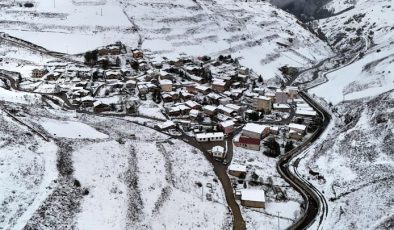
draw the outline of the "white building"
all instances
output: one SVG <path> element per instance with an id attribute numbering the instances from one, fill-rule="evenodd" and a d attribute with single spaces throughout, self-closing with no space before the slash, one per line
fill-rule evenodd
<path id="1" fill-rule="evenodd" d="M 298 109 L 295 111 L 296 115 L 301 116 L 309 117 L 313 117 L 317 115 L 317 112 L 315 111 L 308 110 L 302 109 Z"/>
<path id="2" fill-rule="evenodd" d="M 241 190 L 241 204 L 244 206 L 256 208 L 265 208 L 265 194 L 264 190 L 248 189 L 243 189 L 245 190 Z"/>
<path id="3" fill-rule="evenodd" d="M 265 136 L 269 134 L 269 126 L 261 125 L 253 123 L 248 123 L 243 127 L 242 131 L 242 135 L 245 136 L 256 139 L 261 139 L 262 134 L 264 136 Z"/>
<path id="4" fill-rule="evenodd" d="M 216 141 L 220 141 L 224 140 L 224 133 L 222 132 L 217 132 L 213 133 L 200 133 L 195 136 L 197 141 L 200 142 Z"/>
<path id="5" fill-rule="evenodd" d="M 212 151 L 212 156 L 218 158 L 225 158 L 226 154 L 226 153 L 223 147 L 221 146 L 216 146 L 212 148 L 211 153 Z"/>
<path id="6" fill-rule="evenodd" d="M 306 130 L 306 126 L 301 124 L 292 123 L 291 122 L 288 126 L 290 130 L 292 130 L 296 132 L 304 133 Z"/>
<path id="7" fill-rule="evenodd" d="M 166 80 L 161 80 L 159 81 L 161 89 L 163 90 L 161 91 L 168 92 L 172 91 L 172 81 L 170 80 L 164 79 Z"/>
<path id="8" fill-rule="evenodd" d="M 243 174 L 245 174 L 246 176 L 247 171 L 247 167 L 243 165 L 233 164 L 232 164 L 228 167 L 228 171 L 230 175 L 234 176 L 239 177 Z"/>

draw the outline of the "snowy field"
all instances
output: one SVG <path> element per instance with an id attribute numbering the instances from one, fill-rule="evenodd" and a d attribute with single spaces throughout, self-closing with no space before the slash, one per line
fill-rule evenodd
<path id="1" fill-rule="evenodd" d="M 16 1 L 6 0 L 4 10 L 0 12 L 0 30 L 16 37 L 30 41 L 51 50 L 74 54 L 84 52 L 100 46 L 119 41 L 136 48 L 138 40 L 142 41 L 142 48 L 149 50 L 158 55 L 173 58 L 183 54 L 196 56 L 201 55 L 207 55 L 231 54 L 239 58 L 241 64 L 254 69 L 258 73 L 263 75 L 266 79 L 275 77 L 279 73 L 278 68 L 284 65 L 294 66 L 303 68 L 332 55 L 329 47 L 299 25 L 295 19 L 290 15 L 273 7 L 268 3 L 247 3 L 222 0 L 215 3 L 204 1 L 169 1 L 160 0 L 153 3 L 147 0 L 135 2 L 119 0 L 75 1 L 57 0 L 54 6 L 53 1 L 32 1 L 35 7 L 29 8 L 23 7 L 24 1 Z"/>
<path id="2" fill-rule="evenodd" d="M 74 54 L 79 53 L 121 40 L 126 44 L 136 45 L 138 38 L 133 31 L 133 27 L 117 2 L 112 0 L 101 0 L 83 1 L 75 0 L 71 1 L 67 0 L 45 1 L 30 1 L 35 5 L 31 8 L 23 7 L 24 1 L 6 1 L 1 2 L 6 5 L 0 13 L 0 17 L 3 21 L 0 24 L 0 30 L 16 37 L 30 41 L 51 50 Z M 19 3 L 23 4 L 20 7 Z"/>
<path id="3" fill-rule="evenodd" d="M 356 62 L 337 71 L 335 71 L 327 75 L 328 82 L 312 89 L 310 92 L 314 93 L 319 96 L 325 98 L 334 104 L 336 104 L 344 100 L 354 100 L 359 98 L 375 96 L 394 89 L 394 66 L 391 64 L 394 60 L 394 54 L 392 46 L 384 49 L 380 52 L 372 52 Z"/>
<path id="4" fill-rule="evenodd" d="M 392 27 L 394 20 L 392 16 L 394 12 L 391 1 L 377 1 L 373 3 L 367 0 L 349 1 L 334 0 L 325 7 L 338 11 L 346 5 L 346 7 L 354 6 L 354 8 L 339 15 L 325 19 L 320 20 L 316 22 L 323 31 L 328 37 L 329 42 L 338 48 L 344 50 L 348 49 L 352 50 L 356 42 L 370 48 L 362 53 L 363 57 L 352 64 L 327 75 L 329 82 L 318 87 L 312 90 L 312 92 L 336 104 L 343 100 L 352 100 L 365 97 L 376 96 L 380 94 L 394 89 L 394 70 L 392 64 L 394 60 L 393 43 L 393 39 L 394 31 Z M 344 25 L 339 28 L 338 25 Z"/>
<path id="5" fill-rule="evenodd" d="M 35 105 L 40 104 L 41 100 L 41 96 L 34 94 L 30 93 L 16 92 L 7 90 L 1 87 L 0 88 L 0 101 L 5 101 L 10 102 L 23 104 L 30 105 Z"/>
<path id="6" fill-rule="evenodd" d="M 99 132 L 93 128 L 85 124 L 79 122 L 69 121 L 59 121 L 51 119 L 42 119 L 40 124 L 44 127 L 47 132 L 57 137 L 72 138 L 87 138 L 94 139 L 109 138 L 107 137 L 109 136 Z"/>

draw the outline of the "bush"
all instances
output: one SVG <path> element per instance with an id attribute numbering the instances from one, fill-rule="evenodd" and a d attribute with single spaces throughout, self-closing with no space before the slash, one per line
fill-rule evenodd
<path id="1" fill-rule="evenodd" d="M 28 2 L 24 4 L 24 8 L 25 7 L 29 8 L 34 7 L 34 4 L 29 2 Z"/>
<path id="2" fill-rule="evenodd" d="M 285 152 L 288 152 L 292 150 L 293 149 L 294 149 L 293 141 L 289 141 L 287 142 L 286 143 L 285 148 Z"/>
<path id="3" fill-rule="evenodd" d="M 268 155 L 266 156 L 276 157 L 280 155 L 280 146 L 278 142 L 274 139 L 271 139 L 264 143 L 265 144 L 263 145 L 270 149 L 268 150 L 270 151 L 265 151 L 264 154 Z"/>
<path id="4" fill-rule="evenodd" d="M 75 179 L 74 182 L 74 186 L 79 187 L 81 187 L 81 185 L 79 181 L 80 180 Z"/>

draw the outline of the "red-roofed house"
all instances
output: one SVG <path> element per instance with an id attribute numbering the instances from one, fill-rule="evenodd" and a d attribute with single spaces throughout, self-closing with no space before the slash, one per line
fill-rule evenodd
<path id="1" fill-rule="evenodd" d="M 240 136 L 238 140 L 235 140 L 234 144 L 238 147 L 242 147 L 244 148 L 253 150 L 258 151 L 260 150 L 260 139 L 243 136 Z"/>

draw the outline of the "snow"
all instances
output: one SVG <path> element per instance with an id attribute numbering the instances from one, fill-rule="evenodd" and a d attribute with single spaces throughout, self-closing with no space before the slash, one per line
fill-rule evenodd
<path id="1" fill-rule="evenodd" d="M 247 171 L 246 166 L 242 165 L 234 164 L 232 163 L 228 168 L 229 172 L 230 171 L 246 172 Z"/>
<path id="2" fill-rule="evenodd" d="M 265 202 L 265 197 L 264 190 L 246 189 L 242 190 L 241 191 L 241 200 L 252 201 L 261 202 Z"/>
<path id="3" fill-rule="evenodd" d="M 41 125 L 51 134 L 57 137 L 74 138 L 89 138 L 93 139 L 102 138 L 108 138 L 108 135 L 99 132 L 95 129 L 90 126 L 83 123 L 72 121 L 61 121 L 50 119 L 41 119 Z"/>
<path id="4" fill-rule="evenodd" d="M 392 64 L 393 60 L 393 31 L 391 26 L 394 22 L 393 14 L 394 10 L 389 1 L 379 1 L 373 2 L 366 0 L 359 0 L 346 3 L 346 7 L 352 5 L 354 8 L 342 14 L 317 21 L 325 34 L 329 35 L 328 39 L 333 44 L 339 34 L 343 34 L 345 38 L 336 43 L 336 47 L 344 49 L 351 47 L 352 51 L 360 45 L 358 44 L 349 45 L 351 40 L 358 39 L 363 47 L 364 53 L 364 57 L 347 66 L 336 71 L 327 74 L 328 82 L 317 87 L 310 91 L 325 98 L 333 104 L 337 104 L 342 101 L 375 96 L 388 91 L 394 88 L 394 68 Z M 336 10 L 343 9 L 343 1 L 338 0 L 334 0 L 326 6 Z M 353 30 L 348 28 L 360 28 L 357 30 Z M 339 28 L 338 25 L 344 25 Z"/>
<path id="5" fill-rule="evenodd" d="M 7 10 L 1 12 L 0 16 L 3 20 L 7 20 L 11 24 L 4 23 L 0 27 L 2 31 L 19 38 L 25 39 L 51 50 L 69 53 L 80 53 L 94 48 L 121 40 L 126 43 L 132 45 L 136 45 L 138 39 L 137 35 L 129 30 L 132 26 L 127 17 L 125 16 L 121 7 L 116 1 L 109 0 L 103 1 L 90 1 L 97 4 L 88 4 L 82 2 L 63 0 L 56 0 L 54 6 L 54 1 L 32 1 L 36 5 L 31 9 L 25 9 L 14 6 Z M 53 18 L 44 14 L 48 12 L 54 13 Z M 31 13 L 37 13 L 37 16 Z"/>
<path id="6" fill-rule="evenodd" d="M 268 126 L 262 125 L 261 125 L 253 123 L 247 123 L 243 128 L 243 129 L 241 130 L 250 132 L 255 133 L 262 134 L 267 127 Z"/>
<path id="7" fill-rule="evenodd" d="M 392 186 L 393 161 L 391 144 L 393 132 L 392 119 L 387 115 L 392 113 L 392 91 L 376 97 L 341 103 L 335 107 L 342 113 L 357 117 L 351 124 L 344 125 L 341 119 L 334 117 L 335 124 L 331 123 L 323 137 L 308 149 L 306 155 L 302 156 L 305 160 L 301 161 L 298 171 L 302 173 L 305 178 L 323 193 L 328 203 L 328 213 L 321 225 L 321 229 L 328 229 L 335 224 L 344 228 L 373 229 L 377 226 L 387 226 L 391 210 L 387 210 L 392 194 L 391 190 Z M 319 178 L 307 174 L 309 169 L 319 173 Z M 378 117 L 387 117 L 387 122 L 378 122 Z"/>
<path id="8" fill-rule="evenodd" d="M 328 82 L 312 89 L 311 92 L 325 98 L 334 104 L 336 104 L 344 100 L 352 100 L 365 97 L 375 96 L 384 92 L 394 89 L 394 67 L 388 63 L 393 60 L 392 56 L 394 54 L 392 49 L 388 49 L 378 53 L 376 52 L 366 55 L 363 59 L 359 60 L 352 64 L 341 69 L 328 74 L 327 76 Z M 388 59 L 377 64 L 379 65 L 373 68 L 372 73 L 365 70 L 365 66 L 373 62 L 382 58 L 382 57 Z M 362 87 L 363 84 L 366 87 Z"/>
<path id="9" fill-rule="evenodd" d="M 226 128 L 234 126 L 236 124 L 231 120 L 226 120 L 228 121 L 221 122 L 220 125 L 224 128 Z"/>
<path id="10" fill-rule="evenodd" d="M 127 188 L 123 180 L 123 175 L 127 170 L 127 148 L 125 148 L 115 141 L 108 141 L 86 145 L 73 152 L 73 158 L 75 170 L 74 176 L 81 182 L 81 185 L 89 189 L 89 194 L 84 198 L 81 207 L 82 211 L 77 215 L 76 220 L 79 229 L 84 229 L 88 227 L 90 229 L 126 229 L 126 220 L 125 218 L 128 206 Z"/>
<path id="11" fill-rule="evenodd" d="M 0 101 L 5 101 L 10 102 L 23 104 L 30 105 L 39 104 L 41 101 L 41 97 L 35 94 L 19 92 L 10 91 L 0 87 Z"/>
<path id="12" fill-rule="evenodd" d="M 305 131 L 306 130 L 306 126 L 304 125 L 294 123 L 290 123 L 288 126 L 289 128 L 297 131 L 297 130 L 301 131 Z"/>
<path id="13" fill-rule="evenodd" d="M 56 166 L 56 157 L 57 147 L 54 142 L 46 142 L 36 136 L 26 136 L 27 131 L 25 127 L 20 125 L 0 111 L 0 122 L 1 126 L 0 131 L 0 185 L 0 204 L 1 202 L 0 212 L 2 216 L 0 223 L 1 228 L 8 229 L 22 229 L 41 204 L 52 192 L 55 185 L 53 180 L 57 179 L 58 174 Z"/>

